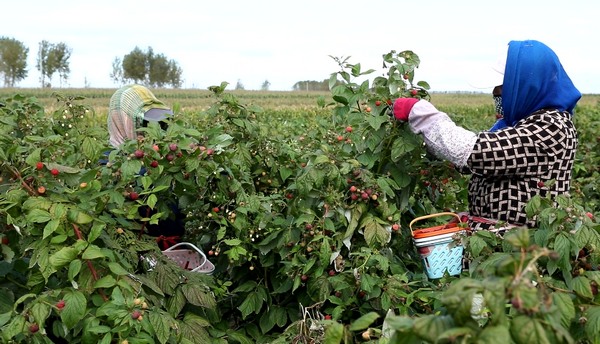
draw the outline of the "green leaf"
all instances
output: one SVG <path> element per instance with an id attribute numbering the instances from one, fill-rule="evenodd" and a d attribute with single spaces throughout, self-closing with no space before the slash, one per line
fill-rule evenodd
<path id="1" fill-rule="evenodd" d="M 41 238 L 45 239 L 50 236 L 58 229 L 60 222 L 61 221 L 57 219 L 53 219 L 53 220 L 48 221 L 43 231 L 43 237 Z"/>
<path id="2" fill-rule="evenodd" d="M 208 289 L 201 285 L 194 283 L 195 284 L 190 283 L 182 285 L 181 289 L 188 302 L 193 305 L 198 306 L 205 308 L 216 308 L 216 303 L 214 298 Z"/>
<path id="3" fill-rule="evenodd" d="M 525 315 L 518 315 L 511 321 L 510 332 L 513 339 L 516 344 L 528 344 L 532 343 L 545 344 L 550 344 L 551 342 L 547 336 L 544 328 L 538 319 L 531 318 Z"/>
<path id="4" fill-rule="evenodd" d="M 370 247 L 374 247 L 383 246 L 388 243 L 391 239 L 391 232 L 386 229 L 377 219 L 369 214 L 368 216 L 364 218 L 361 224 L 364 230 L 364 236 L 367 243 Z"/>
<path id="5" fill-rule="evenodd" d="M 444 315 L 431 315 L 418 318 L 414 320 L 413 329 L 414 333 L 425 340 L 434 343 L 439 336 L 444 332 L 454 327 L 455 325 L 451 317 Z"/>
<path id="6" fill-rule="evenodd" d="M 55 253 L 50 256 L 49 261 L 50 265 L 55 268 L 59 268 L 68 264 L 76 258 L 77 258 L 78 252 L 77 250 L 71 247 L 63 247 L 62 249 Z"/>
<path id="7" fill-rule="evenodd" d="M 68 273 L 68 277 L 70 281 L 74 281 L 76 276 L 78 275 L 81 269 L 82 264 L 81 260 L 77 259 L 76 260 L 72 260 L 69 264 Z"/>
<path id="8" fill-rule="evenodd" d="M 5 342 L 9 342 L 8 340 L 19 334 L 23 332 L 26 327 L 26 320 L 24 316 L 17 314 L 10 322 L 9 324 L 3 327 L 0 333 L 1 336 L 6 339 Z"/>
<path id="9" fill-rule="evenodd" d="M 372 128 L 375 130 L 379 130 L 382 124 L 383 124 L 389 121 L 389 117 L 387 116 L 367 116 L 366 119 L 370 126 Z"/>
<path id="10" fill-rule="evenodd" d="M 375 320 L 376 320 L 380 317 L 378 313 L 374 312 L 370 312 L 368 313 L 363 315 L 351 323 L 350 327 L 348 328 L 352 331 L 358 331 L 366 329 L 373 324 Z"/>
<path id="11" fill-rule="evenodd" d="M 186 299 L 181 289 L 177 289 L 175 293 L 169 298 L 167 300 L 167 308 L 172 317 L 177 317 L 185 305 L 186 303 Z"/>
<path id="12" fill-rule="evenodd" d="M 320 155 L 314 158 L 314 164 L 317 165 L 325 163 L 329 163 L 330 162 L 330 158 L 326 155 Z"/>
<path id="13" fill-rule="evenodd" d="M 280 172 L 280 176 L 282 180 L 282 181 L 286 181 L 288 177 L 289 177 L 293 174 L 293 170 L 290 169 L 286 167 L 280 167 L 279 174 Z"/>
<path id="14" fill-rule="evenodd" d="M 87 309 L 87 302 L 86 298 L 82 292 L 76 291 L 67 291 L 64 296 L 65 306 L 60 313 L 61 320 L 62 320 L 67 328 L 73 328 L 79 321 L 83 319 Z"/>
<path id="15" fill-rule="evenodd" d="M 510 338 L 510 334 L 509 329 L 505 326 L 486 326 L 479 334 L 475 342 L 481 344 L 503 344 L 507 343 L 508 338 Z"/>
<path id="16" fill-rule="evenodd" d="M 91 228 L 88 236 L 87 241 L 91 243 L 95 241 L 102 233 L 103 229 L 107 226 L 103 223 L 95 223 Z"/>
<path id="17" fill-rule="evenodd" d="M 112 287 L 116 285 L 116 281 L 114 277 L 112 275 L 108 275 L 101 278 L 94 283 L 94 288 L 108 288 Z"/>
<path id="18" fill-rule="evenodd" d="M 242 303 L 238 308 L 242 314 L 242 318 L 245 319 L 249 314 L 254 313 L 258 314 L 262 307 L 264 301 L 257 292 L 250 292 L 246 297 Z"/>
<path id="19" fill-rule="evenodd" d="M 226 244 L 230 246 L 236 246 L 241 244 L 241 240 L 239 239 L 227 239 L 223 241 Z"/>
<path id="20" fill-rule="evenodd" d="M 209 327 L 210 323 L 204 319 L 190 312 L 186 313 L 182 322 L 180 322 L 181 333 L 183 338 L 187 339 L 191 343 L 211 343 L 212 341 L 208 333 L 205 328 Z"/>
<path id="21" fill-rule="evenodd" d="M 469 247 L 474 257 L 478 257 L 483 249 L 487 246 L 487 245 L 484 239 L 476 235 L 474 235 L 469 238 Z"/>
<path id="22" fill-rule="evenodd" d="M 42 161 L 41 156 L 42 149 L 40 148 L 36 148 L 27 156 L 25 160 L 27 164 L 31 166 L 35 166 L 37 163 L 38 162 Z"/>
<path id="23" fill-rule="evenodd" d="M 99 247 L 95 245 L 89 245 L 82 255 L 82 259 L 92 260 L 94 259 L 101 258 L 105 258 L 106 256 L 100 247 Z"/>
<path id="24" fill-rule="evenodd" d="M 337 344 L 342 343 L 344 331 L 344 327 L 341 323 L 335 322 L 333 322 L 328 325 L 327 326 L 325 332 L 325 338 L 323 342 L 323 344 Z"/>
<path id="25" fill-rule="evenodd" d="M 571 244 L 569 238 L 562 232 L 557 235 L 554 242 L 553 249 L 558 253 L 560 257 L 556 264 L 561 268 L 568 270 L 570 269 L 570 265 L 569 261 Z"/>
<path id="26" fill-rule="evenodd" d="M 585 325 L 585 331 L 591 343 L 598 343 L 600 340 L 600 306 L 590 306 L 586 313 L 587 321 Z"/>
<path id="27" fill-rule="evenodd" d="M 44 223 L 49 221 L 53 219 L 52 218 L 49 212 L 45 210 L 39 209 L 33 209 L 27 214 L 26 219 L 27 222 L 38 223 Z"/>
<path id="28" fill-rule="evenodd" d="M 262 314 L 260 318 L 259 323 L 262 333 L 268 333 L 276 324 L 281 327 L 285 325 L 287 321 L 287 314 L 284 308 L 277 306 L 273 306 L 268 308 L 268 310 Z"/>
<path id="29" fill-rule="evenodd" d="M 149 320 L 160 343 L 164 344 L 168 341 L 171 332 L 171 328 L 176 328 L 177 324 L 174 318 L 167 313 L 159 309 L 149 313 Z"/>
<path id="30" fill-rule="evenodd" d="M 146 204 L 152 209 L 154 209 L 156 204 L 158 200 L 157 196 L 154 194 L 150 194 L 152 195 L 149 195 L 146 201 Z"/>
<path id="31" fill-rule="evenodd" d="M 575 293 L 579 296 L 586 299 L 590 300 L 594 298 L 594 296 L 592 292 L 590 281 L 587 277 L 582 276 L 578 276 L 574 278 L 573 279 L 572 284 L 572 288 Z"/>
<path id="32" fill-rule="evenodd" d="M 113 274 L 121 276 L 127 275 L 130 273 L 122 267 L 119 263 L 114 262 L 110 262 L 109 261 L 108 266 L 110 270 Z"/>
<path id="33" fill-rule="evenodd" d="M 552 295 L 553 302 L 558 309 L 562 326 L 569 329 L 571 322 L 575 317 L 576 313 L 574 304 L 572 298 L 568 294 L 560 292 L 553 292 Z"/>
<path id="34" fill-rule="evenodd" d="M 392 160 L 393 161 L 397 161 L 407 154 L 413 151 L 416 147 L 413 143 L 406 140 L 398 139 L 392 143 L 391 155 L 390 156 Z"/>
<path id="35" fill-rule="evenodd" d="M 44 324 L 46 320 L 50 314 L 51 310 L 51 306 L 47 303 L 43 302 L 35 302 L 31 308 L 31 312 L 34 318 L 36 323 L 40 324 Z"/>
<path id="36" fill-rule="evenodd" d="M 93 218 L 88 214 L 79 210 L 80 209 L 71 208 L 68 212 L 67 218 L 72 222 L 78 224 L 85 224 L 89 223 L 93 221 Z"/>

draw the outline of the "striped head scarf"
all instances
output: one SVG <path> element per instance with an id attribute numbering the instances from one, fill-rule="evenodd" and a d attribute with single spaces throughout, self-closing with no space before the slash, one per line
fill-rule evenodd
<path id="1" fill-rule="evenodd" d="M 151 91 L 145 87 L 140 85 L 128 85 L 117 90 L 112 96 L 110 100 L 108 114 L 108 123 L 109 140 L 111 145 L 116 148 L 127 140 L 136 139 L 136 130 L 141 127 L 144 120 L 159 121 L 173 114 L 169 107 L 155 97 Z"/>

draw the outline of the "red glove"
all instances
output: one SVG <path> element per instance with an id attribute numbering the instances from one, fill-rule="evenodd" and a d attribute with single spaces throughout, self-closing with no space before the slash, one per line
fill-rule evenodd
<path id="1" fill-rule="evenodd" d="M 420 100 L 416 98 L 399 98 L 395 100 L 393 107 L 393 112 L 394 116 L 397 120 L 404 121 L 408 121 L 409 114 L 411 111 L 415 103 Z"/>

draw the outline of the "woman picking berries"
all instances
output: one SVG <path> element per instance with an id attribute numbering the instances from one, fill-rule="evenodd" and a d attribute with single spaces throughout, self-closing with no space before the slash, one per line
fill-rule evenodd
<path id="1" fill-rule="evenodd" d="M 468 221 L 470 227 L 475 230 L 480 229 L 498 230 L 510 226 L 535 226 L 535 220 L 527 218 L 524 205 L 535 195 L 554 197 L 569 192 L 573 164 L 577 146 L 577 133 L 572 121 L 573 110 L 581 95 L 565 71 L 554 51 L 540 41 L 526 40 L 522 41 L 511 41 L 496 70 L 498 80 L 494 85 L 493 94 L 499 119 L 490 130 L 477 133 L 469 131 L 456 125 L 447 114 L 439 111 L 429 101 L 412 98 L 399 98 L 394 102 L 393 113 L 396 119 L 407 122 L 414 133 L 422 135 L 429 150 L 435 155 L 451 162 L 464 173 L 470 173 Z"/>

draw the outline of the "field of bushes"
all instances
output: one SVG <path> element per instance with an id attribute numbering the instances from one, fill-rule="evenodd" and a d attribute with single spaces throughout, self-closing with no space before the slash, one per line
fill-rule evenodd
<path id="1" fill-rule="evenodd" d="M 527 213 L 538 220 L 537 228 L 515 228 L 501 237 L 488 232 L 464 232 L 452 245 L 464 247 L 463 258 L 470 263 L 459 274 L 430 279 L 412 240 L 411 222 L 427 215 L 465 211 L 468 175 L 461 175 L 452 166 L 429 155 L 418 136 L 388 115 L 388 101 L 403 95 L 426 98 L 470 130 L 486 130 L 495 120 L 491 96 L 483 94 L 428 93 L 428 83 L 414 79 L 418 58 L 409 51 L 383 56 L 391 67 L 389 75 L 358 83 L 353 80 L 369 74 L 357 65 L 346 64 L 333 76 L 330 93 L 228 91 L 225 84 L 206 90 L 155 90 L 155 94 L 176 110 L 167 130 L 151 124 L 142 136 L 114 150 L 109 147 L 105 123 L 108 100 L 114 90 L 72 89 L 47 90 L 13 89 L 0 91 L 0 258 L 0 343 L 15 343 L 553 343 L 600 343 L 600 150 L 600 96 L 585 95 L 575 111 L 579 142 L 571 194 L 554 201 L 536 196 L 527 206 Z M 180 240 L 198 246 L 215 267 L 211 274 L 193 272 L 169 259 L 160 249 Z M 170 218 L 174 204 L 185 216 L 185 235 L 178 237 L 147 235 L 147 227 Z M 422 221 L 421 226 L 437 226 L 448 218 L 435 217 Z"/>

